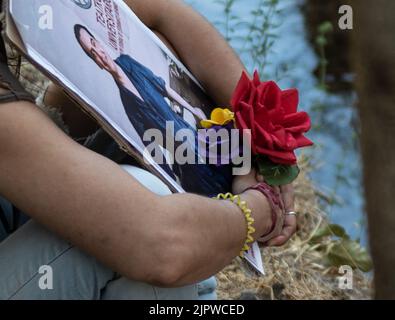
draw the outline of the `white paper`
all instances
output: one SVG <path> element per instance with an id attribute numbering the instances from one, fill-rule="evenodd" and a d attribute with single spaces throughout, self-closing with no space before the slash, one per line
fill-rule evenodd
<path id="1" fill-rule="evenodd" d="M 251 266 L 253 266 L 255 270 L 259 272 L 261 275 L 265 275 L 264 267 L 260 249 L 258 243 L 254 242 L 251 248 L 245 255 L 245 260 L 249 262 Z"/>

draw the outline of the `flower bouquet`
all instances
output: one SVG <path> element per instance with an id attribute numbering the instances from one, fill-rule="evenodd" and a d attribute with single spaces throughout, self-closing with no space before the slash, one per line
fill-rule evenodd
<path id="1" fill-rule="evenodd" d="M 253 164 L 259 174 L 263 175 L 267 183 L 272 186 L 276 186 L 288 184 L 295 180 L 299 173 L 295 149 L 312 145 L 314 143 L 303 135 L 311 129 L 311 123 L 309 115 L 305 112 L 298 112 L 299 95 L 296 89 L 281 90 L 274 81 L 261 82 L 258 72 L 255 72 L 252 81 L 244 71 L 234 92 L 231 102 L 232 110 L 219 108 L 214 109 L 209 120 L 201 120 L 201 126 L 206 129 L 233 128 L 244 132 L 248 132 L 253 159 Z"/>

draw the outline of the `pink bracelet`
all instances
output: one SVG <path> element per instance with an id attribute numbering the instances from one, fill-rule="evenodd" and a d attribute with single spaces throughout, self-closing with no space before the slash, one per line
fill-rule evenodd
<path id="1" fill-rule="evenodd" d="M 264 243 L 265 243 L 280 234 L 284 223 L 285 213 L 284 205 L 282 200 L 280 196 L 274 189 L 274 188 L 263 182 L 256 185 L 245 190 L 245 191 L 250 190 L 255 190 L 261 192 L 267 199 L 271 208 L 272 218 L 272 226 L 269 232 L 261 237 L 258 241 Z"/>

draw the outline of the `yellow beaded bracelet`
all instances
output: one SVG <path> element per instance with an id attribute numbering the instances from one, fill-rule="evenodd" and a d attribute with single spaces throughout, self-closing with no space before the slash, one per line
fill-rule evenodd
<path id="1" fill-rule="evenodd" d="M 250 244 L 254 242 L 254 240 L 252 236 L 255 232 L 256 231 L 253 225 L 255 221 L 253 217 L 251 215 L 252 211 L 247 206 L 247 205 L 246 201 L 242 201 L 239 195 L 234 195 L 230 193 L 225 193 L 227 194 L 219 194 L 214 198 L 220 200 L 220 199 L 227 200 L 228 200 L 238 205 L 238 206 L 242 211 L 245 217 L 247 225 L 247 235 L 245 243 L 240 253 L 240 257 L 244 257 L 245 252 L 246 252 L 251 249 L 250 248 Z"/>

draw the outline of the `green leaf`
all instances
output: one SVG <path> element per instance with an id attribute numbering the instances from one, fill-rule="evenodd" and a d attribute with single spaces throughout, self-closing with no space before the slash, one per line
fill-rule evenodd
<path id="1" fill-rule="evenodd" d="M 284 185 L 288 184 L 292 182 L 296 179 L 300 172 L 300 170 L 297 165 L 290 166 L 277 164 L 274 163 L 265 157 L 260 156 L 256 158 L 257 169 L 259 174 L 263 175 L 267 183 L 272 186 L 277 186 Z"/>
<path id="2" fill-rule="evenodd" d="M 317 45 L 322 46 L 326 46 L 327 44 L 327 39 L 323 36 L 317 36 L 316 41 Z"/>
<path id="3" fill-rule="evenodd" d="M 332 266 L 340 267 L 342 265 L 348 265 L 354 268 L 357 268 L 364 272 L 372 270 L 373 266 L 372 261 L 368 253 L 365 248 L 361 247 L 359 243 L 355 241 L 348 239 L 343 239 L 332 246 L 327 255 L 328 260 Z"/>
<path id="4" fill-rule="evenodd" d="M 318 32 L 321 34 L 325 34 L 333 32 L 334 28 L 331 22 L 329 21 L 327 21 L 318 26 Z"/>
<path id="5" fill-rule="evenodd" d="M 342 226 L 335 224 L 329 224 L 317 229 L 317 230 L 312 237 L 310 241 L 313 242 L 319 242 L 322 238 L 330 236 L 336 236 L 342 239 L 349 239 L 349 237 L 346 232 L 344 228 Z"/>

